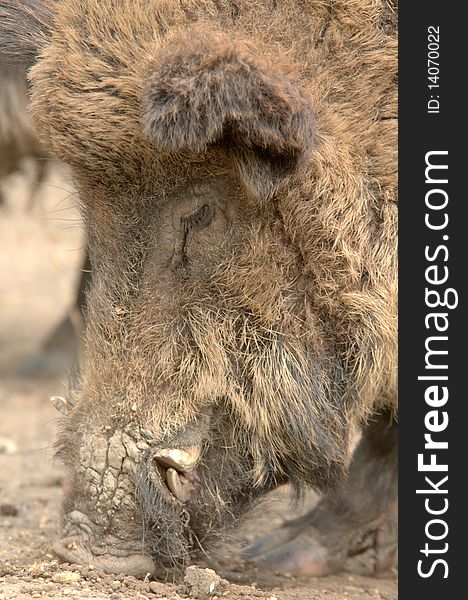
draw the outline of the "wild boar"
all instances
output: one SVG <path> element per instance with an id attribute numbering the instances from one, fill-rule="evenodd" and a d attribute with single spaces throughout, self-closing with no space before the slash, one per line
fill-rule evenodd
<path id="1" fill-rule="evenodd" d="M 302 574 L 324 574 L 340 569 L 348 556 L 373 547 L 378 570 L 390 566 L 395 547 L 396 453 L 396 29 L 393 3 L 383 0 L 263 0 L 18 0 L 0 3 L 0 39 L 4 61 L 20 56 L 30 61 L 31 111 L 45 148 L 72 166 L 81 198 L 93 275 L 87 299 L 86 356 L 80 383 L 69 403 L 59 439 L 59 453 L 68 471 L 63 506 L 63 539 L 54 550 L 66 561 L 92 563 L 108 571 L 143 575 L 188 563 L 191 550 L 208 545 L 258 497 L 287 480 L 299 492 L 310 485 L 324 492 L 318 509 L 246 549 L 244 554 L 268 568 Z M 351 459 L 351 438 L 363 427 L 361 443 Z"/>
<path id="2" fill-rule="evenodd" d="M 26 159 L 34 162 L 34 168 L 31 183 L 31 194 L 26 200 L 27 208 L 32 209 L 37 199 L 37 195 L 47 175 L 49 164 L 51 160 L 35 135 L 27 110 L 28 86 L 24 66 L 9 66 L 0 63 L 0 181 L 15 172 L 22 170 Z M 47 340 L 39 357 L 28 358 L 19 370 L 23 373 L 34 371 L 51 371 L 55 369 L 59 352 L 62 359 L 64 352 L 75 357 L 77 346 L 77 330 L 68 314 L 60 322 Z M 85 308 L 85 290 L 88 284 L 90 265 L 86 257 L 80 279 L 74 310 L 79 320 Z M 0 189 L 0 207 L 6 203 L 4 197 Z M 57 365 L 63 369 L 63 360 Z"/>
<path id="3" fill-rule="evenodd" d="M 37 374 L 46 375 L 55 375 L 60 374 L 67 370 L 74 372 L 78 371 L 80 367 L 81 341 L 81 333 L 84 326 L 84 318 L 86 310 L 86 291 L 89 285 L 91 277 L 91 267 L 87 253 L 82 266 L 75 297 L 74 303 L 46 338 L 38 354 L 28 357 L 21 365 L 19 371 L 22 376 L 28 376 Z"/>
<path id="4" fill-rule="evenodd" d="M 26 203 L 28 208 L 32 209 L 37 199 L 37 195 L 46 177 L 51 159 L 44 150 L 34 133 L 27 109 L 28 86 L 24 66 L 8 66 L 0 63 L 0 180 L 23 168 L 26 158 L 34 162 L 34 170 L 31 184 L 32 192 Z M 40 356 L 29 359 L 21 366 L 21 372 L 54 370 L 58 354 L 63 358 L 64 353 L 74 357 L 77 353 L 77 327 L 72 322 L 71 317 L 67 314 L 50 335 L 45 344 Z M 90 267 L 87 257 L 85 258 L 77 292 L 74 310 L 79 320 L 85 309 L 85 290 L 88 284 Z M 4 197 L 0 189 L 0 207 L 6 203 Z M 58 360 L 59 366 L 63 366 L 63 361 Z"/>
<path id="5" fill-rule="evenodd" d="M 0 180 L 16 171 L 21 169 L 23 160 L 29 158 L 35 160 L 35 170 L 32 185 L 33 192 L 28 203 L 31 207 L 40 184 L 44 181 L 47 169 L 46 156 L 39 143 L 32 133 L 30 124 L 28 120 L 26 104 L 27 92 L 27 85 L 24 71 L 20 68 L 11 68 L 0 63 Z M 0 205 L 4 204 L 4 197 L 0 191 Z"/>

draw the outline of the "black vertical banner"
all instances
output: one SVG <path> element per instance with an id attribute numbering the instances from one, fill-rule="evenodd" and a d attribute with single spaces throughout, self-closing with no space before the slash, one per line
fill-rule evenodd
<path id="1" fill-rule="evenodd" d="M 399 35 L 400 87 L 399 102 L 400 244 L 399 327 L 400 335 L 399 552 L 399 600 L 468 598 L 467 585 L 468 572 L 466 546 L 468 503 L 468 437 L 466 377 L 468 373 L 467 322 L 468 237 L 467 194 L 461 180 L 468 175 L 467 152 L 464 146 L 466 131 L 466 22 L 457 11 L 461 6 L 455 3 L 427 1 L 401 3 Z"/>

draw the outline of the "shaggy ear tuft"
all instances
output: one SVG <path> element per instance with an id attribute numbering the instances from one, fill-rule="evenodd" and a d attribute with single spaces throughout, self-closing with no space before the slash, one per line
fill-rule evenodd
<path id="1" fill-rule="evenodd" d="M 48 39 L 50 26 L 52 21 L 52 11 L 44 0 L 9 0 L 0 2 L 0 61 L 4 64 L 11 66 L 17 65 L 28 68 L 34 64 L 41 49 Z"/>
<path id="2" fill-rule="evenodd" d="M 313 111 L 304 93 L 286 76 L 273 70 L 270 65 L 258 58 L 258 52 L 248 44 L 228 39 L 225 34 L 203 30 L 195 30 L 173 40 L 159 50 L 152 65 L 144 98 L 144 132 L 158 148 L 165 151 L 190 150 L 201 153 L 209 144 L 222 144 L 238 167 L 243 180 L 252 192 L 263 199 L 270 197 L 284 178 L 297 169 L 313 147 L 314 131 Z"/>

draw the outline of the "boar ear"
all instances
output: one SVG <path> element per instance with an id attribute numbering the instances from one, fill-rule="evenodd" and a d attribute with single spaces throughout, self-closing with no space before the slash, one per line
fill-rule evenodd
<path id="1" fill-rule="evenodd" d="M 270 197 L 282 180 L 297 169 L 312 149 L 314 136 L 314 123 L 313 112 L 307 97 L 286 75 L 279 73 L 258 57 L 259 51 L 244 43 L 233 41 L 224 34 L 198 30 L 177 38 L 159 50 L 151 67 L 144 99 L 144 132 L 159 149 L 173 151 L 184 149 L 201 152 L 210 144 L 222 144 L 238 167 L 242 178 L 251 191 L 263 199 Z"/>
<path id="2" fill-rule="evenodd" d="M 7 65 L 16 65 L 28 68 L 33 65 L 42 47 L 46 42 L 49 36 L 49 30 L 52 20 L 52 12 L 46 0 L 9 0 L 0 2 L 0 61 Z"/>

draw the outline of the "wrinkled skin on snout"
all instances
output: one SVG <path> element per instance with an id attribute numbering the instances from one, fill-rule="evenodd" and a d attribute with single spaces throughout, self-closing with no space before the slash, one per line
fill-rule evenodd
<path id="1" fill-rule="evenodd" d="M 395 54 L 393 13 L 388 4 L 361 0 L 363 11 L 337 3 L 335 15 L 319 2 L 226 2 L 168 3 L 135 1 L 131 3 L 63 0 L 52 4 L 34 0 L 0 4 L 0 41 L 7 61 L 21 55 L 30 62 L 31 110 L 39 136 L 49 151 L 73 166 L 88 240 L 93 279 L 87 295 L 86 349 L 79 384 L 66 402 L 57 402 L 64 413 L 57 450 L 68 471 L 63 503 L 63 535 L 54 550 L 65 561 L 94 564 L 109 572 L 162 575 L 189 562 L 192 549 L 207 549 L 260 495 L 288 480 L 298 491 L 309 485 L 327 492 L 317 512 L 247 549 L 246 556 L 268 568 L 319 576 L 341 568 L 347 556 L 373 546 L 379 570 L 391 565 L 394 549 L 395 462 L 396 358 Z M 365 422 L 371 423 L 351 463 L 350 439 Z"/>

